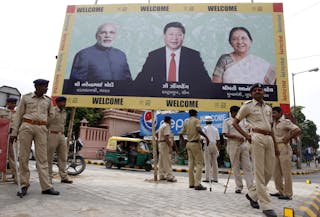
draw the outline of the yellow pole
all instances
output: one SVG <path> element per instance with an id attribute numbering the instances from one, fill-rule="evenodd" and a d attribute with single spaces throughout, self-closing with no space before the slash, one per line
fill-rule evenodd
<path id="1" fill-rule="evenodd" d="M 153 151 L 154 171 L 154 181 L 157 181 L 158 175 L 157 177 L 158 173 L 158 169 L 157 166 L 158 162 L 157 149 L 157 144 L 155 138 L 155 123 L 154 119 L 155 117 L 154 113 L 155 113 L 153 109 L 152 112 L 152 141 Z"/>

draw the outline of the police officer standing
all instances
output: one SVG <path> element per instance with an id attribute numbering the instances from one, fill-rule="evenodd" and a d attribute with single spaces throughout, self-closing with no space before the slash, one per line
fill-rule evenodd
<path id="1" fill-rule="evenodd" d="M 67 156 L 68 152 L 68 146 L 66 142 L 64 133 L 64 129 L 66 122 L 66 116 L 67 116 L 65 108 L 66 102 L 66 98 L 63 96 L 58 96 L 55 100 L 57 106 L 54 107 L 52 115 L 49 116 L 48 123 L 48 153 L 49 178 L 49 179 L 52 184 L 52 166 L 54 154 L 56 151 L 58 158 L 58 164 L 59 172 L 61 179 L 61 183 L 66 183 L 71 184 L 73 181 L 69 179 L 66 169 Z"/>
<path id="2" fill-rule="evenodd" d="M 279 192 L 269 195 L 278 197 L 280 199 L 287 200 L 291 200 L 293 194 L 292 187 L 291 166 L 292 154 L 292 150 L 290 144 L 291 139 L 295 138 L 299 135 L 301 131 L 298 126 L 297 126 L 283 116 L 282 109 L 279 107 L 272 107 L 272 114 L 274 122 L 273 123 L 273 131 L 278 148 L 279 152 L 279 156 L 276 156 L 273 177 L 276 188 Z"/>
<path id="3" fill-rule="evenodd" d="M 166 180 L 170 182 L 177 182 L 176 178 L 172 175 L 172 171 L 171 156 L 173 145 L 173 135 L 170 128 L 171 128 L 171 118 L 170 116 L 166 116 L 165 115 L 163 124 L 160 127 L 157 133 L 159 140 L 159 168 L 160 180 Z"/>
<path id="4" fill-rule="evenodd" d="M 263 85 L 259 83 L 251 85 L 250 92 L 253 99 L 244 103 L 241 107 L 233 122 L 233 126 L 244 136 L 249 143 L 252 143 L 252 156 L 254 160 L 254 169 L 256 185 L 256 190 L 250 189 L 246 197 L 250 202 L 251 206 L 254 208 L 259 208 L 260 203 L 264 214 L 268 217 L 276 217 L 277 215 L 272 208 L 270 199 L 267 193 L 267 186 L 272 176 L 274 166 L 275 152 L 278 153 L 277 147 L 274 141 L 271 128 L 272 118 L 272 110 L 270 106 L 266 105 L 263 99 L 264 93 Z M 250 135 L 240 127 L 239 122 L 244 119 L 245 117 L 250 129 Z M 257 201 L 259 201 L 258 205 Z"/>
<path id="5" fill-rule="evenodd" d="M 203 132 L 206 134 L 210 141 L 209 145 L 206 143 L 204 143 L 204 150 L 205 170 L 205 180 L 202 181 L 204 182 L 209 182 L 209 181 L 218 183 L 218 164 L 217 159 L 219 155 L 218 147 L 220 146 L 220 137 L 218 129 L 212 125 L 212 117 L 210 116 L 206 116 L 205 119 L 206 124 L 203 128 Z"/>
<path id="6" fill-rule="evenodd" d="M 4 108 L 0 108 L 0 118 L 5 118 L 10 120 L 10 126 L 9 137 L 12 131 L 13 119 L 16 111 L 15 110 L 16 104 L 18 99 L 13 97 L 8 97 L 6 101 L 6 107 Z M 8 160 L 14 182 L 17 183 L 16 171 L 15 164 L 14 154 L 13 145 L 13 141 L 11 140 L 9 140 L 8 149 Z"/>
<path id="7" fill-rule="evenodd" d="M 210 142 L 206 134 L 202 130 L 200 125 L 200 121 L 197 117 L 197 111 L 192 108 L 189 112 L 189 120 L 185 121 L 181 130 L 179 136 L 183 144 L 186 144 L 186 148 L 188 153 L 189 171 L 189 187 L 198 190 L 206 190 L 207 188 L 201 185 L 201 180 L 203 163 L 202 146 L 200 139 L 201 134 L 206 140 L 206 144 L 209 144 Z M 187 134 L 188 143 L 187 144 L 183 136 L 184 134 Z M 194 166 L 196 166 L 196 174 L 194 177 Z"/>
<path id="8" fill-rule="evenodd" d="M 59 195 L 58 191 L 54 190 L 49 180 L 47 154 L 47 123 L 48 117 L 52 110 L 51 100 L 48 96 L 44 95 L 48 89 L 49 80 L 38 79 L 33 82 L 35 86 L 35 92 L 23 95 L 20 102 L 15 115 L 11 139 L 17 139 L 17 134 L 20 141 L 20 154 L 19 159 L 21 187 L 22 196 L 26 195 L 29 185 L 30 173 L 28 165 L 32 142 L 34 139 L 35 145 L 35 151 L 37 167 L 42 194 Z"/>
<path id="9" fill-rule="evenodd" d="M 253 183 L 254 178 L 252 172 L 252 168 L 250 158 L 249 148 L 247 142 L 245 142 L 245 138 L 233 127 L 233 122 L 240 108 L 241 107 L 235 106 L 230 106 L 230 113 L 231 117 L 224 120 L 223 125 L 223 131 L 222 129 L 223 134 L 227 139 L 227 151 L 230 157 L 233 173 L 235 177 L 235 182 L 236 186 L 235 193 L 240 194 L 243 188 L 242 177 L 240 173 L 240 168 L 242 168 L 244 174 L 244 178 L 248 189 L 255 189 L 254 182 Z M 239 125 L 244 131 L 248 133 L 247 125 L 243 119 L 239 124 Z"/>

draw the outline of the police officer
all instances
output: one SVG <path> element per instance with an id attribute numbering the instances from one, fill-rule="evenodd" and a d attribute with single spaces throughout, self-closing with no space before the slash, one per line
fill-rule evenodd
<path id="1" fill-rule="evenodd" d="M 227 151 L 230 157 L 233 173 L 235 177 L 235 182 L 236 186 L 235 193 L 241 194 L 243 187 L 242 177 L 240 173 L 240 168 L 242 168 L 244 174 L 244 178 L 248 189 L 253 189 L 255 188 L 253 180 L 254 178 L 252 172 L 252 168 L 250 159 L 249 148 L 247 142 L 245 142 L 245 138 L 233 127 L 233 122 L 240 108 L 241 107 L 235 106 L 230 106 L 230 115 L 231 117 L 224 120 L 222 133 L 227 139 Z M 248 133 L 247 125 L 243 119 L 239 124 L 242 129 Z"/>
<path id="2" fill-rule="evenodd" d="M 8 97 L 6 101 L 6 107 L 4 108 L 0 108 L 0 118 L 5 118 L 10 120 L 10 124 L 9 137 L 12 131 L 13 119 L 16 111 L 15 110 L 16 104 L 18 99 L 13 97 Z M 14 182 L 17 183 L 16 171 L 15 166 L 15 162 L 13 148 L 13 141 L 11 140 L 9 140 L 8 149 L 8 160 Z"/>
<path id="3" fill-rule="evenodd" d="M 220 137 L 218 129 L 212 125 L 212 117 L 210 116 L 206 116 L 205 119 L 206 124 L 203 128 L 203 132 L 206 134 L 209 139 L 210 142 L 208 146 L 206 142 L 204 145 L 204 150 L 205 170 L 205 178 L 202 182 L 209 182 L 209 181 L 218 183 L 218 164 L 217 159 L 219 155 L 218 147 L 220 147 Z"/>
<path id="4" fill-rule="evenodd" d="M 14 141 L 18 137 L 20 141 L 20 152 L 19 163 L 20 169 L 21 191 L 23 196 L 26 195 L 29 186 L 30 172 L 28 166 L 32 142 L 34 139 L 35 145 L 35 150 L 37 167 L 42 194 L 59 195 L 58 191 L 54 190 L 49 180 L 47 154 L 47 123 L 48 117 L 52 110 L 51 100 L 48 96 L 44 95 L 48 89 L 49 80 L 38 79 L 33 82 L 35 87 L 35 92 L 30 93 L 23 95 L 16 112 L 13 123 L 12 138 Z"/>
<path id="5" fill-rule="evenodd" d="M 49 179 L 52 184 L 52 166 L 54 154 L 56 151 L 58 159 L 57 159 L 60 177 L 61 177 L 61 183 L 66 183 L 71 184 L 73 181 L 69 179 L 66 169 L 67 156 L 68 152 L 68 147 L 66 142 L 64 133 L 64 129 L 66 122 L 66 116 L 67 116 L 65 108 L 66 103 L 66 99 L 64 96 L 60 96 L 55 99 L 56 105 L 53 109 L 53 114 L 49 116 L 48 123 L 48 153 L 49 178 Z"/>
<path id="6" fill-rule="evenodd" d="M 170 116 L 166 116 L 165 115 L 163 124 L 160 127 L 157 133 L 157 134 L 159 141 L 159 168 L 160 180 L 166 180 L 170 182 L 177 182 L 176 178 L 172 175 L 172 171 L 171 156 L 173 145 L 173 135 L 171 131 L 171 118 Z"/>
<path id="7" fill-rule="evenodd" d="M 209 144 L 210 142 L 206 134 L 202 130 L 200 126 L 200 121 L 197 117 L 197 111 L 192 108 L 189 112 L 189 120 L 185 121 L 179 135 L 180 139 L 183 144 L 186 144 L 186 148 L 188 153 L 189 171 L 189 187 L 198 190 L 206 190 L 207 188 L 201 185 L 201 180 L 203 163 L 202 146 L 200 139 L 201 134 L 206 140 L 206 144 Z M 183 136 L 184 134 L 187 134 L 188 143 L 187 144 Z M 194 166 L 196 166 L 196 173 L 194 177 Z"/>
<path id="8" fill-rule="evenodd" d="M 277 215 L 272 208 L 270 199 L 267 193 L 267 186 L 272 176 L 275 156 L 275 152 L 277 152 L 277 148 L 273 138 L 271 126 L 272 118 L 272 110 L 270 106 L 266 105 L 263 99 L 264 93 L 263 85 L 259 83 L 251 85 L 250 92 L 253 99 L 244 103 L 241 107 L 233 122 L 233 126 L 244 136 L 249 143 L 252 143 L 252 154 L 254 161 L 254 169 L 256 185 L 256 190 L 250 188 L 246 197 L 250 202 L 251 206 L 254 208 L 259 208 L 259 203 L 261 206 L 264 214 L 268 217 L 276 217 Z M 245 117 L 250 129 L 250 135 L 240 127 L 239 122 L 244 119 Z"/>
<path id="9" fill-rule="evenodd" d="M 292 186 L 291 168 L 292 150 L 290 144 L 291 139 L 295 138 L 299 135 L 301 131 L 298 126 L 297 126 L 283 116 L 282 109 L 279 107 L 272 107 L 273 125 L 273 131 L 278 148 L 279 152 L 279 156 L 276 156 L 273 177 L 276 189 L 278 190 L 278 192 L 270 195 L 272 196 L 276 196 L 280 199 L 287 200 L 291 200 L 293 195 Z"/>

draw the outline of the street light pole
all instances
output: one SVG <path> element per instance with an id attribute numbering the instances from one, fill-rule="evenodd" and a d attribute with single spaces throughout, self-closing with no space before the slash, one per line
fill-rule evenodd
<path id="1" fill-rule="evenodd" d="M 294 76 L 298 74 L 309 72 L 316 72 L 320 69 L 318 68 L 314 68 L 312 69 L 303 71 L 294 73 L 292 73 L 292 80 L 293 94 L 293 98 L 294 104 L 293 109 L 294 107 L 294 113 L 296 110 L 296 106 L 295 93 L 294 80 Z M 302 150 L 302 146 L 301 141 L 298 137 L 297 142 L 297 153 L 298 151 L 297 156 L 298 154 L 297 161 L 297 169 L 301 169 L 301 162 Z"/>

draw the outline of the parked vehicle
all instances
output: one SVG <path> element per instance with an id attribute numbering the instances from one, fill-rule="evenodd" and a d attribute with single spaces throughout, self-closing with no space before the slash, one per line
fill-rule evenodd
<path id="1" fill-rule="evenodd" d="M 73 138 L 73 139 L 69 144 L 69 148 L 67 162 L 67 171 L 68 175 L 70 175 L 75 176 L 80 174 L 84 171 L 86 167 L 86 163 L 84 158 L 80 155 L 79 156 L 79 151 L 83 148 L 84 144 L 80 138 L 77 139 Z M 58 155 L 55 153 L 53 160 L 53 164 L 57 165 Z"/>
<path id="2" fill-rule="evenodd" d="M 118 137 L 110 137 L 106 146 L 105 158 L 105 162 L 106 168 L 111 168 L 113 165 L 119 168 L 124 167 L 136 168 L 136 167 L 140 168 L 144 168 L 146 171 L 150 171 L 152 168 L 151 160 L 152 158 L 149 148 L 147 144 L 144 140 L 136 138 Z"/>

